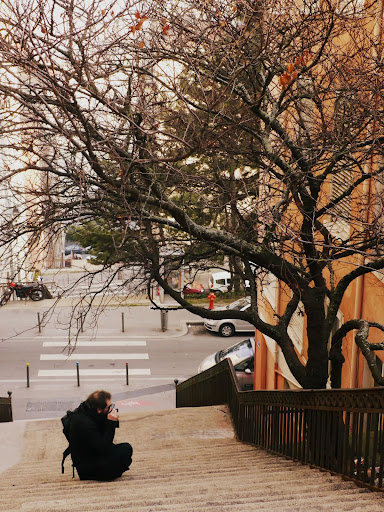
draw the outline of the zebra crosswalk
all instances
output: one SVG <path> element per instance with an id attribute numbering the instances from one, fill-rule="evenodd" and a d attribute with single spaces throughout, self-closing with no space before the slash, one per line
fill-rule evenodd
<path id="1" fill-rule="evenodd" d="M 93 377 L 98 376 L 121 376 L 125 375 L 125 369 L 80 369 L 80 375 L 83 376 Z M 55 370 L 39 370 L 38 375 L 40 377 L 73 377 L 77 375 L 77 369 L 59 370 Z M 129 369 L 129 375 L 135 376 L 142 375 L 150 375 L 150 369 Z"/>
<path id="2" fill-rule="evenodd" d="M 94 341 L 76 341 L 76 347 L 102 347 L 106 346 L 111 347 L 140 347 L 138 346 L 145 347 L 147 342 L 142 340 L 132 341 L 109 340 L 107 341 L 99 341 L 94 340 Z M 43 342 L 43 347 L 62 347 L 64 348 L 68 346 L 68 341 L 50 341 L 48 342 Z"/>
<path id="3" fill-rule="evenodd" d="M 82 353 L 78 353 L 74 354 L 67 355 L 63 354 L 40 354 L 40 360 L 51 361 L 68 361 L 93 360 L 102 360 L 106 359 L 106 354 L 98 353 L 92 353 L 88 354 Z M 148 354 L 134 353 L 107 353 L 108 359 L 117 360 L 131 360 L 135 359 L 138 360 L 149 359 Z"/>
<path id="4" fill-rule="evenodd" d="M 105 377 L 124 376 L 128 370 L 128 376 L 151 376 L 151 369 L 143 366 L 141 362 L 150 360 L 146 351 L 147 345 L 145 340 L 123 340 L 119 339 L 93 340 L 77 339 L 75 350 L 68 344 L 68 340 L 64 339 L 53 341 L 43 341 L 40 357 L 40 367 L 37 373 L 38 378 L 61 378 L 76 376 L 78 371 L 81 377 Z M 111 351 L 117 347 L 120 351 Z"/>

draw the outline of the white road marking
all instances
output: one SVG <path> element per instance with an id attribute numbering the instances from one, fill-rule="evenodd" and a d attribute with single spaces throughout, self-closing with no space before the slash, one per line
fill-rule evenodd
<path id="1" fill-rule="evenodd" d="M 51 361 L 74 361 L 81 360 L 127 360 L 131 359 L 140 360 L 149 359 L 148 354 L 144 353 L 110 353 L 106 354 L 98 353 L 89 354 L 79 353 L 69 355 L 61 354 L 40 354 L 40 360 Z"/>
<path id="2" fill-rule="evenodd" d="M 188 376 L 176 377 L 172 375 L 173 376 L 163 377 L 150 376 L 152 377 L 144 376 L 136 376 L 131 380 L 138 382 L 143 381 L 147 382 L 152 381 L 168 381 L 169 383 L 173 383 L 175 378 L 177 378 L 181 382 L 188 379 Z M 45 383 L 60 382 L 68 382 L 68 379 L 64 378 L 56 378 L 53 382 L 52 379 L 34 378 L 36 379 L 30 379 L 30 383 L 40 383 L 47 382 Z M 0 384 L 13 383 L 25 383 L 27 379 L 0 379 Z M 99 381 L 103 380 L 111 382 L 111 379 L 107 377 L 103 378 L 95 378 L 89 377 L 82 380 L 93 381 Z M 117 382 L 122 382 L 119 378 Z"/>
<path id="3" fill-rule="evenodd" d="M 78 341 L 71 344 L 72 346 L 81 347 L 102 347 L 106 346 L 110 347 L 115 346 L 121 347 L 128 346 L 126 347 L 139 346 L 146 346 L 146 341 L 109 341 Z M 64 342 L 58 341 L 52 341 L 50 342 L 43 342 L 43 347 L 46 347 L 50 348 L 55 347 L 67 347 L 69 342 L 62 341 Z"/>
<path id="4" fill-rule="evenodd" d="M 79 373 L 80 377 L 99 376 L 121 376 L 126 375 L 126 369 L 81 369 L 80 367 Z M 77 374 L 76 368 L 72 370 L 38 370 L 38 377 L 75 377 Z M 135 376 L 140 375 L 150 375 L 151 373 L 150 369 L 129 369 L 129 375 Z"/>

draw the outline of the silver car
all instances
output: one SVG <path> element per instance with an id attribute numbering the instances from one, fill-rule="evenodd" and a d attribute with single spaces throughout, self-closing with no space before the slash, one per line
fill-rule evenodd
<path id="1" fill-rule="evenodd" d="M 244 320 L 238 319 L 226 319 L 218 320 L 204 319 L 204 325 L 207 330 L 214 332 L 218 332 L 221 336 L 226 337 L 230 337 L 236 332 L 250 332 L 255 331 L 255 327 L 250 323 Z M 231 310 L 245 311 L 250 308 L 251 304 L 250 297 L 246 297 L 238 300 L 230 304 L 226 309 Z"/>
<path id="2" fill-rule="evenodd" d="M 198 374 L 210 368 L 219 362 L 226 358 L 230 359 L 234 367 L 239 384 L 241 390 L 253 390 L 254 374 L 254 358 L 255 342 L 254 338 L 250 338 L 237 343 L 226 349 L 217 352 L 206 357 L 198 367 Z"/>

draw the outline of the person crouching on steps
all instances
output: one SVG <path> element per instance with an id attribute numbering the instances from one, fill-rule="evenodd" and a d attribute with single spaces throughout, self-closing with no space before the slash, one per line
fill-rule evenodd
<path id="1" fill-rule="evenodd" d="M 118 413 L 111 401 L 111 393 L 102 390 L 93 392 L 74 412 L 70 425 L 69 442 L 73 464 L 77 470 L 80 480 L 93 480 L 104 481 L 113 480 L 119 477 L 128 470 L 132 460 L 132 446 L 128 443 L 113 444 L 115 429 L 119 427 L 119 418 Z"/>

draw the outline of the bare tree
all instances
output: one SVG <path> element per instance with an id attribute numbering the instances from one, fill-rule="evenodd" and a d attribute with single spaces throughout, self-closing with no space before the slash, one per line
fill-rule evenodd
<path id="1" fill-rule="evenodd" d="M 374 371 L 375 380 L 383 386 L 384 380 L 375 369 L 374 352 L 384 346 L 369 343 L 369 330 L 383 326 L 352 318 L 334 332 L 336 317 L 347 288 L 361 275 L 384 268 L 381 187 L 383 176 L 383 101 L 380 26 L 375 0 L 366 8 L 357 0 L 334 2 L 281 0 L 221 2 L 213 0 L 158 1 L 44 0 L 2 1 L 0 29 L 1 81 L 1 146 L 8 159 L 0 181 L 19 206 L 18 216 L 1 215 L 1 247 L 26 237 L 29 247 L 38 244 L 41 233 L 48 228 L 55 234 L 73 223 L 109 225 L 116 243 L 109 262 L 123 267 L 140 260 L 147 279 L 160 284 L 181 306 L 203 317 L 220 319 L 229 314 L 192 305 L 167 283 L 161 256 L 162 247 L 176 247 L 174 265 L 184 262 L 196 269 L 218 253 L 233 259 L 240 280 L 249 280 L 252 306 L 248 312 L 232 312 L 233 317 L 246 319 L 278 343 L 295 378 L 303 387 L 324 388 L 328 379 L 329 338 L 333 335 L 331 356 L 333 386 L 339 385 L 342 362 L 341 341 L 350 330 L 358 329 L 356 340 Z M 286 309 L 271 325 L 260 318 L 258 303 L 267 276 L 278 278 L 287 293 Z M 308 360 L 304 366 L 288 333 L 290 321 L 299 306 L 307 316 Z"/>

